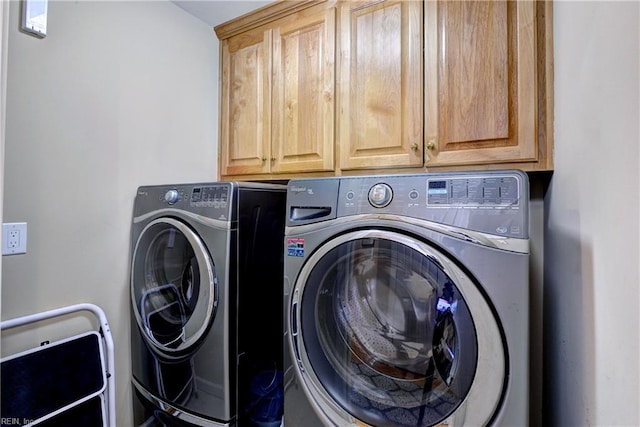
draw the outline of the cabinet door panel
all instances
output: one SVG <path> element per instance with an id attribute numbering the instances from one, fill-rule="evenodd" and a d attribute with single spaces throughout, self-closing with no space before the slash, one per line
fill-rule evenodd
<path id="1" fill-rule="evenodd" d="M 422 85 L 421 76 L 422 64 L 421 35 L 422 3 L 414 1 L 386 1 L 382 2 L 348 2 L 341 4 L 340 15 L 341 32 L 340 73 L 340 129 L 339 136 L 341 169 L 356 169 L 360 168 L 422 166 Z"/>
<path id="2" fill-rule="evenodd" d="M 321 10 L 311 8 L 284 20 L 273 31 L 273 62 L 272 149 L 273 159 L 272 172 L 333 171 L 334 163 L 333 147 L 334 143 L 335 65 L 335 9 Z"/>
<path id="3" fill-rule="evenodd" d="M 427 149 L 425 155 L 426 166 L 532 161 L 537 160 L 537 99 L 535 2 L 526 1 L 489 1 L 467 2 L 439 1 L 427 3 L 425 13 L 426 54 L 425 73 L 425 136 Z"/>
<path id="4" fill-rule="evenodd" d="M 220 145 L 221 165 L 221 174 L 226 175 L 264 173 L 269 171 L 270 122 L 268 113 L 270 105 L 268 46 L 270 42 L 270 31 L 254 31 L 256 32 L 236 36 L 221 42 L 223 70 L 222 74 L 221 137 Z"/>
<path id="5" fill-rule="evenodd" d="M 440 139 L 449 143 L 484 140 L 508 137 L 508 94 L 507 15 L 507 4 L 503 2 L 470 2 L 466 4 L 459 2 L 448 2 L 442 6 L 446 11 L 441 16 L 446 48 L 442 48 L 442 62 L 440 63 L 441 93 Z M 459 53 L 470 53 L 465 56 Z"/>

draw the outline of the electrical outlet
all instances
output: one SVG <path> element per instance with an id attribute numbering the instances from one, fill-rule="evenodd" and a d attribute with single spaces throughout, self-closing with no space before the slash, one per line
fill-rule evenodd
<path id="1" fill-rule="evenodd" d="M 27 223 L 4 223 L 2 230 L 2 255 L 13 255 L 26 253 L 27 245 Z"/>

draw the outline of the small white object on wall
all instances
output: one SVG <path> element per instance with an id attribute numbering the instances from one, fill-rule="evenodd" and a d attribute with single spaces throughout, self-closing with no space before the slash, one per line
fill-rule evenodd
<path id="1" fill-rule="evenodd" d="M 22 0 L 22 6 L 21 28 L 22 30 L 38 37 L 43 38 L 46 36 L 47 26 L 47 18 L 48 0 Z"/>
<path id="2" fill-rule="evenodd" d="M 26 221 L 21 223 L 6 223 L 2 224 L 2 255 L 10 255 L 25 254 L 27 250 L 27 225 Z"/>

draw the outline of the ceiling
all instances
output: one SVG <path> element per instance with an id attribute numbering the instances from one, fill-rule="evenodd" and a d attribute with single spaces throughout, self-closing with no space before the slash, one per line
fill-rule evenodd
<path id="1" fill-rule="evenodd" d="M 207 24 L 213 27 L 249 12 L 272 2 L 273 1 L 236 0 L 174 0 L 173 3 L 190 14 L 198 18 Z"/>

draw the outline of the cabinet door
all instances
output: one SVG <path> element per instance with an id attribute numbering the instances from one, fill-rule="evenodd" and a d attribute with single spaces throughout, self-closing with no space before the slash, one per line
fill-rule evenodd
<path id="1" fill-rule="evenodd" d="M 256 29 L 221 41 L 222 68 L 221 89 L 220 136 L 219 146 L 220 152 L 220 175 L 236 175 L 268 173 L 270 165 L 270 142 L 271 138 L 270 107 L 270 54 L 271 30 Z"/>
<path id="2" fill-rule="evenodd" d="M 275 173 L 315 171 L 332 171 L 334 167 L 334 157 L 335 65 L 335 8 L 328 9 L 324 4 L 294 14 L 277 22 L 273 31 L 272 112 L 272 158 L 271 171 Z"/>
<path id="3" fill-rule="evenodd" d="M 421 167 L 423 163 L 422 140 L 423 93 L 422 78 L 422 15 L 423 5 L 421 1 L 355 1 L 340 3 L 339 107 L 339 122 L 340 168 L 344 170 L 352 169 L 394 167 Z"/>
<path id="4" fill-rule="evenodd" d="M 537 132 L 536 16 L 535 1 L 428 1 L 425 5 L 425 166 L 496 164 L 503 162 L 537 161 Z"/>

